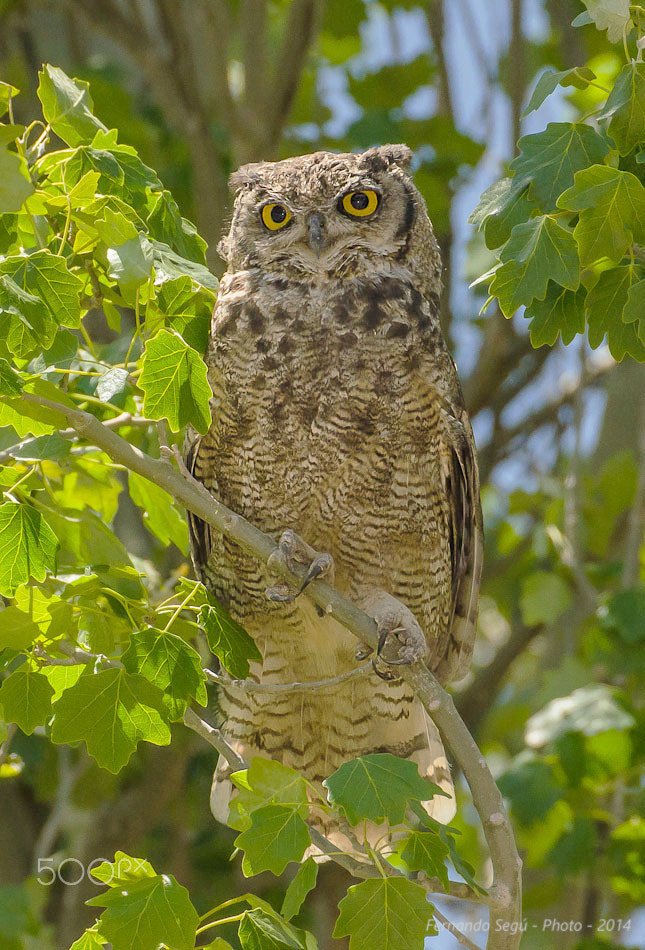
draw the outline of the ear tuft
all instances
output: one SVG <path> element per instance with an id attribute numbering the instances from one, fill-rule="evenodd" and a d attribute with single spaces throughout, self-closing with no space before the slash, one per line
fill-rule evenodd
<path id="1" fill-rule="evenodd" d="M 250 163 L 241 167 L 231 174 L 229 181 L 229 188 L 236 196 L 244 187 L 249 187 L 258 182 L 259 178 L 258 169 L 265 163 Z"/>
<path id="2" fill-rule="evenodd" d="M 412 151 L 406 144 L 387 144 L 372 148 L 364 152 L 362 156 L 362 163 L 375 171 L 382 171 L 394 164 L 398 166 L 404 171 L 408 171 L 412 158 Z"/>

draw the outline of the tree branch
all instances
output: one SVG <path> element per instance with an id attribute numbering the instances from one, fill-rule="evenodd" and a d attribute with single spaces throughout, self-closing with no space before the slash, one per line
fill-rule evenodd
<path id="1" fill-rule="evenodd" d="M 457 712 L 452 698 L 440 685 L 422 661 L 410 666 L 398 668 L 401 676 L 412 687 L 450 748 L 470 787 L 473 803 L 479 815 L 489 849 L 494 876 L 491 892 L 491 921 L 487 950 L 516 950 L 522 933 L 510 934 L 510 926 L 521 920 L 521 863 L 502 797 L 479 749 Z M 166 462 L 151 458 L 107 428 L 91 414 L 30 394 L 24 394 L 22 399 L 61 413 L 79 434 L 103 450 L 115 461 L 124 465 L 163 488 L 186 508 L 259 560 L 265 563 L 277 547 L 275 540 L 220 503 L 201 484 L 170 467 Z M 378 637 L 375 621 L 325 581 L 316 580 L 303 593 L 362 641 L 377 649 Z M 285 579 L 295 581 L 284 564 L 282 569 Z M 509 930 L 502 930 L 507 922 Z"/>
<path id="2" fill-rule="evenodd" d="M 202 720 L 192 709 L 188 708 L 184 716 L 184 724 L 217 750 L 228 762 L 232 769 L 236 771 L 248 768 L 247 764 L 228 743 L 219 730 Z M 311 841 L 321 852 L 358 879 L 378 878 L 382 874 L 374 865 L 360 861 L 341 851 L 319 831 L 314 827 L 309 826 Z M 428 878 L 420 873 L 417 881 L 430 893 L 438 893 L 444 896 L 458 898 L 485 904 L 488 900 L 464 883 L 450 881 L 450 891 L 436 878 Z M 403 872 L 387 863 L 384 867 L 387 876 L 406 876 Z"/>
<path id="3" fill-rule="evenodd" d="M 270 684 L 260 683 L 247 679 L 231 679 L 208 669 L 204 670 L 206 677 L 214 683 L 249 693 L 286 693 L 314 691 L 338 684 L 342 682 L 356 678 L 372 671 L 372 663 L 369 661 L 356 668 L 333 677 L 317 681 L 303 682 L 295 682 L 283 684 Z"/>

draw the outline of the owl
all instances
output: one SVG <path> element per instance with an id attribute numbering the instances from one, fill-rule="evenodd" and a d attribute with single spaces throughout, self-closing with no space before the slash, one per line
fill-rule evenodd
<path id="1" fill-rule="evenodd" d="M 442 684 L 463 677 L 471 659 L 482 561 L 482 523 L 474 442 L 454 363 L 443 340 L 439 322 L 441 258 L 424 202 L 409 173 L 411 151 L 404 145 L 387 145 L 356 154 L 321 152 L 279 161 L 245 165 L 230 178 L 235 198 L 231 227 L 217 249 L 227 264 L 214 313 L 206 358 L 212 392 L 212 423 L 206 436 L 192 440 L 186 459 L 192 472 L 217 498 L 279 542 L 279 556 L 308 579 L 324 575 L 375 619 L 381 644 L 372 672 L 313 691 L 246 692 L 233 685 L 221 687 L 219 701 L 224 734 L 246 760 L 257 754 L 279 760 L 318 784 L 347 760 L 366 753 L 387 752 L 410 759 L 447 793 L 426 803 L 427 811 L 442 822 L 454 815 L 454 792 L 445 753 L 437 729 L 407 684 L 396 675 L 399 666 L 422 658 Z M 357 667 L 356 640 L 342 625 L 272 576 L 272 570 L 191 516 L 192 554 L 197 575 L 256 641 L 263 660 L 251 664 L 251 678 L 265 686 L 330 679 Z M 216 817 L 225 822 L 231 793 L 228 765 L 219 761 L 210 805 Z"/>

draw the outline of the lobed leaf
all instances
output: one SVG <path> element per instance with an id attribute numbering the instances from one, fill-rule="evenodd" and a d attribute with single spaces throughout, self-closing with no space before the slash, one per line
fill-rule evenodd
<path id="1" fill-rule="evenodd" d="M 236 830 L 245 831 L 252 825 L 250 817 L 253 812 L 270 804 L 284 804 L 295 808 L 307 803 L 307 790 L 305 781 L 298 772 L 279 762 L 256 755 L 252 760 L 248 769 L 233 774 L 231 780 L 238 789 L 237 795 L 232 799 L 228 824 Z"/>
<path id="2" fill-rule="evenodd" d="M 641 62 L 630 62 L 621 71 L 609 95 L 605 106 L 600 114 L 599 119 L 609 120 L 607 130 L 621 154 L 626 155 L 639 146 L 645 141 L 645 65 Z"/>
<path id="3" fill-rule="evenodd" d="M 199 918 L 186 889 L 171 875 L 155 875 L 115 888 L 89 900 L 87 904 L 106 907 L 100 917 L 100 933 L 116 948 L 127 947 L 131 950 L 156 950 L 162 944 L 172 947 L 176 950 L 193 950 Z"/>
<path id="4" fill-rule="evenodd" d="M 245 629 L 227 613 L 221 605 L 210 603 L 201 608 L 198 619 L 199 624 L 205 631 L 211 651 L 215 654 L 229 673 L 234 677 L 245 678 L 249 672 L 249 660 L 261 660 L 262 656 L 256 645 Z"/>
<path id="5" fill-rule="evenodd" d="M 322 783 L 327 788 L 329 801 L 344 810 L 351 824 L 356 825 L 360 820 L 365 819 L 379 823 L 386 820 L 393 825 L 403 822 L 408 804 L 412 801 L 427 801 L 437 794 L 444 794 L 435 784 L 420 776 L 415 763 L 384 752 L 361 756 L 345 763 Z"/>
<path id="6" fill-rule="evenodd" d="M 211 391 L 208 383 L 206 366 L 198 353 L 187 344 L 177 332 L 163 329 L 146 345 L 139 384 L 144 393 L 144 413 L 152 419 L 166 418 L 172 430 L 176 432 L 190 422 L 203 435 L 208 429 L 211 422 L 210 403 Z"/>
<path id="7" fill-rule="evenodd" d="M 44 725 L 51 715 L 53 690 L 46 676 L 35 670 L 19 668 L 8 676 L 0 687 L 0 706 L 3 710 L 3 716 L 6 721 L 15 723 L 26 735 L 31 735 L 36 727 Z"/>
<path id="8" fill-rule="evenodd" d="M 42 103 L 43 115 L 54 131 L 64 142 L 73 147 L 91 141 L 98 129 L 107 131 L 105 126 L 93 115 L 93 105 L 88 83 L 68 77 L 60 68 L 45 64 L 39 75 L 38 97 Z"/>
<path id="9" fill-rule="evenodd" d="M 139 741 L 144 740 L 159 745 L 169 745 L 171 734 L 165 718 L 162 694 L 143 677 L 118 669 L 107 669 L 97 673 L 85 672 L 72 687 L 66 690 L 54 705 L 54 718 L 52 728 L 52 742 L 61 744 L 85 741 L 88 751 L 102 767 L 114 773 L 118 772 L 130 759 Z"/>
<path id="10" fill-rule="evenodd" d="M 525 317 L 531 319 L 530 330 L 530 338 L 533 348 L 546 344 L 553 347 L 559 334 L 566 346 L 576 335 L 585 331 L 585 293 L 582 289 L 574 292 L 550 281 L 545 298 L 541 300 L 534 300 L 525 310 Z"/>
<path id="11" fill-rule="evenodd" d="M 307 805 L 271 804 L 254 810 L 251 815 L 251 826 L 236 837 L 234 845 L 245 852 L 242 861 L 242 870 L 245 876 L 252 876 L 267 870 L 271 871 L 276 875 L 282 874 L 288 863 L 301 860 L 305 851 L 311 843 L 309 832 L 305 819 L 308 813 Z"/>
<path id="12" fill-rule="evenodd" d="M 201 707 L 207 704 L 205 678 L 199 655 L 192 647 L 179 637 L 167 631 L 160 631 L 151 627 L 135 632 L 132 636 L 128 647 L 121 659 L 126 670 L 131 673 L 139 673 L 164 692 L 169 692 L 172 697 L 183 701 L 184 708 L 188 700 L 195 698 Z"/>
<path id="13" fill-rule="evenodd" d="M 581 123 L 549 123 L 544 131 L 522 137 L 518 143 L 520 153 L 509 166 L 514 175 L 514 190 L 520 190 L 530 184 L 530 196 L 536 200 L 544 212 L 555 210 L 558 205 L 558 196 L 573 184 L 575 173 L 603 160 L 609 151 L 609 144 L 589 126 Z"/>
<path id="14" fill-rule="evenodd" d="M 423 950 L 425 936 L 438 933 L 433 918 L 433 906 L 427 900 L 426 891 L 419 885 L 404 878 L 371 879 L 350 887 L 339 905 L 340 914 L 336 922 L 332 937 L 349 936 L 350 950 L 411 950 Z"/>
<path id="15" fill-rule="evenodd" d="M 405 840 L 405 845 L 400 853 L 409 870 L 424 871 L 429 878 L 438 878 L 446 888 L 450 887 L 445 862 L 449 854 L 449 848 L 438 832 L 426 831 L 411 831 Z"/>
<path id="16" fill-rule="evenodd" d="M 39 581 L 44 581 L 48 571 L 55 571 L 56 561 L 57 539 L 48 523 L 38 510 L 28 505 L 6 502 L 0 506 L 0 593 L 6 596 L 12 596 L 17 587 L 32 578 Z"/>
<path id="17" fill-rule="evenodd" d="M 541 215 L 514 227 L 509 240 L 502 250 L 501 257 L 502 264 L 495 272 L 490 287 L 491 295 L 497 296 L 504 315 L 510 318 L 520 305 L 529 304 L 536 298 L 541 299 L 545 297 L 550 278 L 567 289 L 576 290 L 580 281 L 578 252 L 573 234 L 548 215 Z"/>
<path id="18" fill-rule="evenodd" d="M 630 173 L 602 165 L 594 165 L 576 173 L 575 184 L 559 197 L 558 206 L 581 214 L 574 230 L 574 235 L 579 248 L 581 263 L 590 263 L 604 257 L 615 262 L 619 262 L 632 242 L 635 234 L 640 238 L 645 237 L 645 188 L 637 178 Z"/>

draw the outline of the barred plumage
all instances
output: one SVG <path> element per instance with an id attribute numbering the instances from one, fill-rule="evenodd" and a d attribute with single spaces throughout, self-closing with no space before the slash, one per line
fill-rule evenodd
<path id="1" fill-rule="evenodd" d="M 392 596 L 409 608 L 425 635 L 426 662 L 443 683 L 465 675 L 472 652 L 481 568 L 482 534 L 476 455 L 456 371 L 439 329 L 440 256 L 424 204 L 406 171 L 410 152 L 403 146 L 384 146 L 359 155 L 317 154 L 241 168 L 231 179 L 237 194 L 231 231 L 219 247 L 229 266 L 221 282 L 206 359 L 213 392 L 211 429 L 191 446 L 188 460 L 195 474 L 223 502 L 277 539 L 286 527 L 333 557 L 336 586 L 379 618 L 392 611 Z M 449 790 L 453 787 L 438 732 L 406 685 L 370 675 L 317 692 L 273 695 L 221 690 L 223 729 L 244 755 L 258 752 L 280 759 L 318 782 L 353 755 L 388 750 L 415 760 L 422 771 Z M 264 657 L 250 675 L 266 684 L 331 677 L 356 666 L 354 638 L 330 617 L 322 617 L 304 596 L 285 604 L 267 600 L 268 573 L 232 543 L 192 519 L 191 532 L 196 572 L 254 637 Z M 377 210 L 355 220 L 342 209 L 347 193 L 377 194 Z M 215 812 L 224 820 L 230 791 L 222 771 L 214 793 Z M 430 807 L 437 817 L 450 818 L 453 804 L 436 797 Z M 263 208 L 282 207 L 288 221 L 273 222 L 263 223 Z"/>

